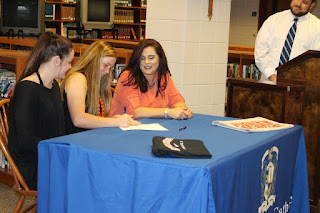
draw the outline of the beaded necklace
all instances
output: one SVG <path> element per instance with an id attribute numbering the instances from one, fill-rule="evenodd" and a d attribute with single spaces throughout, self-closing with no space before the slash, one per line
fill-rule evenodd
<path id="1" fill-rule="evenodd" d="M 155 84 L 155 79 L 156 81 L 155 77 L 154 80 L 152 84 L 150 85 L 149 86 L 149 87 L 153 87 Z"/>
<path id="2" fill-rule="evenodd" d="M 99 97 L 99 107 L 98 116 L 103 117 L 104 117 L 104 103 L 100 95 Z"/>

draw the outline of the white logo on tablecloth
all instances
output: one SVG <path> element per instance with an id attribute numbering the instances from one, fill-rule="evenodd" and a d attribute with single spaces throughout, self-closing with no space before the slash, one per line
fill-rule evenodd
<path id="1" fill-rule="evenodd" d="M 267 212 L 270 206 L 272 207 L 276 200 L 276 191 L 275 193 L 276 186 L 276 182 L 278 167 L 278 160 L 279 152 L 278 148 L 275 146 L 265 152 L 262 158 L 261 167 L 261 205 L 258 210 L 259 213 L 262 213 Z"/>

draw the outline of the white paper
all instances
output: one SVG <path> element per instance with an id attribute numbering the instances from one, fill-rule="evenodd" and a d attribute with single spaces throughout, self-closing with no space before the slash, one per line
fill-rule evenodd
<path id="1" fill-rule="evenodd" d="M 260 132 L 278 130 L 289 128 L 292 128 L 294 125 L 291 124 L 281 123 L 264 118 L 260 117 L 256 117 L 254 118 L 242 119 L 232 120 L 218 121 L 214 121 L 213 120 L 212 125 L 216 125 L 222 127 L 233 129 L 238 131 L 249 132 Z"/>
<path id="2" fill-rule="evenodd" d="M 123 131 L 132 130 L 143 130 L 160 131 L 168 131 L 168 129 L 164 128 L 164 127 L 157 123 L 152 123 L 154 124 L 142 124 L 135 126 L 124 127 L 120 127 Z"/>

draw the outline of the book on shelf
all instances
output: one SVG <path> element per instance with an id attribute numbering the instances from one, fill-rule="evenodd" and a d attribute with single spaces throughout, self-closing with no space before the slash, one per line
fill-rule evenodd
<path id="1" fill-rule="evenodd" d="M 3 156 L 4 156 L 1 149 L 0 150 L 0 168 L 2 168 L 2 166 Z"/>
<path id="2" fill-rule="evenodd" d="M 132 6 L 132 0 L 115 0 L 114 3 L 115 6 Z"/>
<path id="3" fill-rule="evenodd" d="M 240 65 L 236 63 L 228 63 L 227 70 L 227 77 L 239 77 L 239 67 Z"/>
<path id="4" fill-rule="evenodd" d="M 141 0 L 141 6 L 143 7 L 147 7 L 147 0 Z"/>
<path id="5" fill-rule="evenodd" d="M 135 32 L 133 28 L 131 26 L 130 31 L 131 29 L 131 33 L 133 37 L 133 39 L 137 40 L 137 37 Z"/>
<path id="6" fill-rule="evenodd" d="M 64 21 L 73 20 L 71 21 L 75 20 L 75 7 L 72 7 L 62 6 L 61 13 L 61 19 Z"/>
<path id="7" fill-rule="evenodd" d="M 54 4 L 49 3 L 45 4 L 45 19 L 50 20 L 55 20 L 55 4 Z"/>
<path id="8" fill-rule="evenodd" d="M 112 31 L 102 31 L 101 34 L 102 39 L 115 39 L 115 38 Z"/>
<path id="9" fill-rule="evenodd" d="M 125 10 L 115 9 L 114 18 L 114 22 L 123 23 L 134 23 L 134 10 Z"/>
<path id="10" fill-rule="evenodd" d="M 67 28 L 70 27 L 76 27 L 76 23 L 61 23 L 62 28 L 61 26 L 62 33 L 61 31 L 61 36 L 66 37 L 67 37 Z M 68 33 L 68 38 L 76 38 L 77 34 L 76 30 L 69 30 Z"/>
<path id="11" fill-rule="evenodd" d="M 145 28 L 142 27 L 141 29 L 140 40 L 146 39 L 145 38 Z"/>
<path id="12" fill-rule="evenodd" d="M 141 17 L 140 20 L 141 23 L 146 23 L 146 10 L 142 10 L 140 16 Z"/>
<path id="13" fill-rule="evenodd" d="M 223 120 L 225 121 L 218 120 L 212 121 L 212 125 L 218 126 L 235 130 L 245 132 L 261 132 L 279 130 L 290 128 L 292 128 L 294 125 L 291 124 L 281 123 L 261 117 L 255 117 L 253 118 L 242 119 L 228 120 Z"/>
<path id="14" fill-rule="evenodd" d="M 234 77 L 238 78 L 238 77 L 254 79 L 259 80 L 261 76 L 261 73 L 255 64 L 243 65 L 242 70 L 242 74 L 241 76 L 240 68 L 240 64 L 236 63 L 228 63 L 227 68 L 227 77 Z"/>
<path id="15" fill-rule="evenodd" d="M 5 169 L 11 169 L 11 167 L 10 167 L 8 162 L 4 154 L 3 155 L 1 148 L 0 151 L 0 157 L 1 155 L 0 159 L 1 163 L 0 161 L 0 168 Z"/>
<path id="16" fill-rule="evenodd" d="M 259 80 L 261 76 L 261 73 L 255 64 L 252 64 L 248 65 L 243 65 L 243 71 L 242 76 L 243 78 L 247 78 Z"/>
<path id="17" fill-rule="evenodd" d="M 131 36 L 131 27 L 129 26 L 117 26 L 116 24 L 115 29 L 118 29 L 118 38 L 122 40 L 130 40 Z"/>
<path id="18" fill-rule="evenodd" d="M 11 93 L 12 93 L 13 88 L 16 82 L 16 77 L 15 73 L 12 72 L 4 69 L 0 69 L 0 93 L 1 97 L 5 98 L 9 98 Z"/>
<path id="19" fill-rule="evenodd" d="M 123 72 L 126 66 L 126 64 L 116 64 L 113 75 L 114 77 L 114 81 L 112 82 L 117 82 L 118 79 L 120 74 L 121 74 L 122 70 Z"/>
<path id="20" fill-rule="evenodd" d="M 70 3 L 76 3 L 78 1 L 76 0 L 63 0 L 63 2 Z"/>
<path id="21" fill-rule="evenodd" d="M 11 94 L 13 90 L 15 83 L 14 82 L 10 82 L 10 83 L 5 92 L 1 94 L 3 94 L 3 98 L 10 98 L 11 96 Z"/>

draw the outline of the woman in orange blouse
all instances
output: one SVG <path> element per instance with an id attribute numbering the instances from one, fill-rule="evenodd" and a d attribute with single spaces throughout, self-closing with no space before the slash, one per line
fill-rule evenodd
<path id="1" fill-rule="evenodd" d="M 135 119 L 144 118 L 160 118 L 187 119 L 194 117 L 192 111 L 186 106 L 184 98 L 181 95 L 177 90 L 170 75 L 166 57 L 162 47 L 158 42 L 152 39 L 145 39 L 139 43 L 135 49 L 128 65 L 125 71 L 121 73 L 112 102 L 109 116 L 113 116 L 125 112 L 134 116 Z"/>

